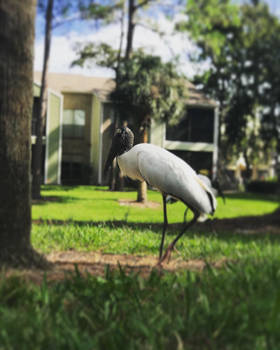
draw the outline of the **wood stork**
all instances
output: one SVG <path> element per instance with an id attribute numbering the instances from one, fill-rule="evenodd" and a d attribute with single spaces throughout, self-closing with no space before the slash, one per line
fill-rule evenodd
<path id="1" fill-rule="evenodd" d="M 188 228 L 195 224 L 199 218 L 208 214 L 213 215 L 216 209 L 217 203 L 214 195 L 206 182 L 202 180 L 192 168 L 184 161 L 170 152 L 160 147 L 150 144 L 144 143 L 133 146 L 134 138 L 133 132 L 127 127 L 123 127 L 116 130 L 105 166 L 104 171 L 106 173 L 111 165 L 115 157 L 117 157 L 117 162 L 123 174 L 134 180 L 145 181 L 151 186 L 156 188 L 162 193 L 164 218 L 159 255 L 159 265 L 166 259 L 169 259 L 176 243 Z M 166 205 L 166 198 L 168 195 L 176 199 L 181 201 L 192 210 L 194 216 L 192 220 L 184 225 L 182 230 L 171 243 L 168 247 L 163 257 L 162 254 L 166 230 L 168 223 Z"/>

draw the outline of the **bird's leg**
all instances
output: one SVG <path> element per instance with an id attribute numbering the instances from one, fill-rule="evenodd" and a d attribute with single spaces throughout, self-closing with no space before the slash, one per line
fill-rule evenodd
<path id="1" fill-rule="evenodd" d="M 164 194 L 162 194 L 163 204 L 164 221 L 163 225 L 162 236 L 161 242 L 159 255 L 159 259 L 161 259 L 162 255 L 163 245 L 164 245 L 165 233 L 168 223 L 167 216 L 166 199 L 166 195 Z"/>
<path id="2" fill-rule="evenodd" d="M 175 239 L 171 242 L 166 251 L 164 255 L 160 259 L 158 265 L 159 265 L 164 261 L 167 259 L 168 261 L 169 262 L 171 255 L 176 243 L 184 233 L 184 232 L 196 223 L 199 216 L 199 215 L 195 213 L 193 219 L 183 227 L 183 229 Z"/>
<path id="3" fill-rule="evenodd" d="M 185 224 L 187 220 L 187 216 L 188 210 L 190 208 L 186 207 L 184 214 L 184 222 Z"/>

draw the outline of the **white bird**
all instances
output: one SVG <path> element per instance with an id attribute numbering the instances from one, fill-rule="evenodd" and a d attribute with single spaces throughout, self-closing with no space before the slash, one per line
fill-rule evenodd
<path id="1" fill-rule="evenodd" d="M 162 193 L 164 218 L 159 257 L 159 265 L 166 259 L 170 257 L 171 253 L 174 248 L 176 243 L 186 230 L 194 224 L 202 216 L 209 214 L 213 215 L 216 209 L 217 203 L 214 195 L 209 187 L 186 162 L 163 148 L 150 144 L 144 143 L 133 146 L 134 136 L 131 130 L 126 127 L 117 129 L 112 141 L 112 145 L 106 162 L 104 172 L 106 173 L 116 156 L 117 162 L 123 174 L 134 180 L 145 181 L 151 186 L 156 188 Z M 194 217 L 190 222 L 185 224 L 183 229 L 167 248 L 166 253 L 162 256 L 165 234 L 168 223 L 166 205 L 166 198 L 168 195 L 176 199 L 181 201 L 192 210 Z"/>
<path id="2" fill-rule="evenodd" d="M 200 179 L 211 191 L 216 198 L 218 195 L 222 197 L 224 204 L 226 202 L 224 194 L 221 188 L 220 189 L 219 181 L 216 179 L 212 182 L 209 177 L 206 176 L 202 174 L 197 174 L 197 175 Z M 173 197 L 167 194 L 166 201 L 169 204 L 173 204 L 177 202 L 178 200 Z M 204 215 L 200 215 L 198 219 L 199 222 L 203 222 L 207 220 L 209 218 L 208 217 L 205 213 Z M 187 206 L 186 209 L 184 213 L 184 222 L 186 221 L 187 213 L 189 208 Z"/>

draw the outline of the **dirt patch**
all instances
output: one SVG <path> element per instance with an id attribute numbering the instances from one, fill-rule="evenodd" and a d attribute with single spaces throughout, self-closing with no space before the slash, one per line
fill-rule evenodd
<path id="1" fill-rule="evenodd" d="M 147 201 L 144 203 L 135 201 L 135 200 L 126 199 L 122 199 L 118 201 L 120 205 L 125 206 L 129 206 L 141 208 L 149 208 L 156 209 L 160 207 L 161 206 L 160 203 L 152 201 Z"/>
<path id="2" fill-rule="evenodd" d="M 76 267 L 82 275 L 87 273 L 97 276 L 104 276 L 106 269 L 108 268 L 113 271 L 121 269 L 128 273 L 133 271 L 145 277 L 149 275 L 153 269 L 160 273 L 169 272 L 174 272 L 182 270 L 191 270 L 202 271 L 206 266 L 205 260 L 191 260 L 185 261 L 180 258 L 176 258 L 176 254 L 173 255 L 169 263 L 164 263 L 161 268 L 157 266 L 158 260 L 156 256 L 144 256 L 109 254 L 104 254 L 100 252 L 88 252 L 64 251 L 62 252 L 54 252 L 46 256 L 48 260 L 52 263 L 53 268 L 49 271 L 35 270 L 8 270 L 4 271 L 4 276 L 9 276 L 13 274 L 19 275 L 29 281 L 40 284 L 46 275 L 49 281 L 63 280 L 70 273 L 75 273 Z M 261 234 L 280 234 L 280 208 L 273 213 L 264 216 L 250 217 L 243 217 L 223 220 L 215 219 L 211 221 L 211 230 L 218 232 L 226 232 L 228 231 L 246 235 Z M 196 227 L 203 230 L 209 231 L 209 222 L 196 224 Z M 221 267 L 226 263 L 226 259 L 221 260 L 213 263 L 213 267 Z"/>
<path id="3" fill-rule="evenodd" d="M 52 263 L 52 269 L 45 271 L 35 269 L 29 270 L 15 270 L 11 269 L 4 272 L 4 276 L 8 277 L 12 275 L 16 275 L 22 277 L 27 281 L 31 281 L 36 284 L 40 285 L 45 277 L 49 281 L 59 281 L 72 274 L 78 269 L 79 273 L 84 274 L 88 274 L 96 276 L 103 276 L 108 268 L 112 271 L 116 271 L 121 269 L 126 273 L 134 272 L 146 277 L 154 270 L 161 274 L 167 272 L 172 272 L 186 270 L 202 271 L 206 266 L 205 261 L 197 259 L 185 261 L 181 259 L 171 259 L 169 263 L 163 263 L 161 267 L 157 266 L 158 259 L 154 256 L 139 256 L 131 255 L 105 254 L 97 252 L 60 251 L 52 253 L 46 256 L 48 260 Z M 226 261 L 223 259 L 213 264 L 214 267 L 220 267 L 224 265 Z"/>

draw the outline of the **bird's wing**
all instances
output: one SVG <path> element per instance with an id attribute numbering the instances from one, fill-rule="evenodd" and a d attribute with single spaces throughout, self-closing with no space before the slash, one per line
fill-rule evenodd
<path id="1" fill-rule="evenodd" d="M 209 179 L 210 178 L 202 174 L 197 174 L 197 175 L 202 182 L 209 188 L 213 187 L 212 186 L 211 180 Z"/>
<path id="2" fill-rule="evenodd" d="M 179 199 L 192 208 L 201 212 L 212 213 L 213 209 L 207 193 L 209 191 L 207 187 L 198 177 L 195 171 L 185 162 L 171 153 L 161 148 L 152 145 L 148 145 L 139 149 L 137 157 L 138 159 L 138 168 L 142 176 L 148 184 L 155 187 L 160 191 Z"/>

